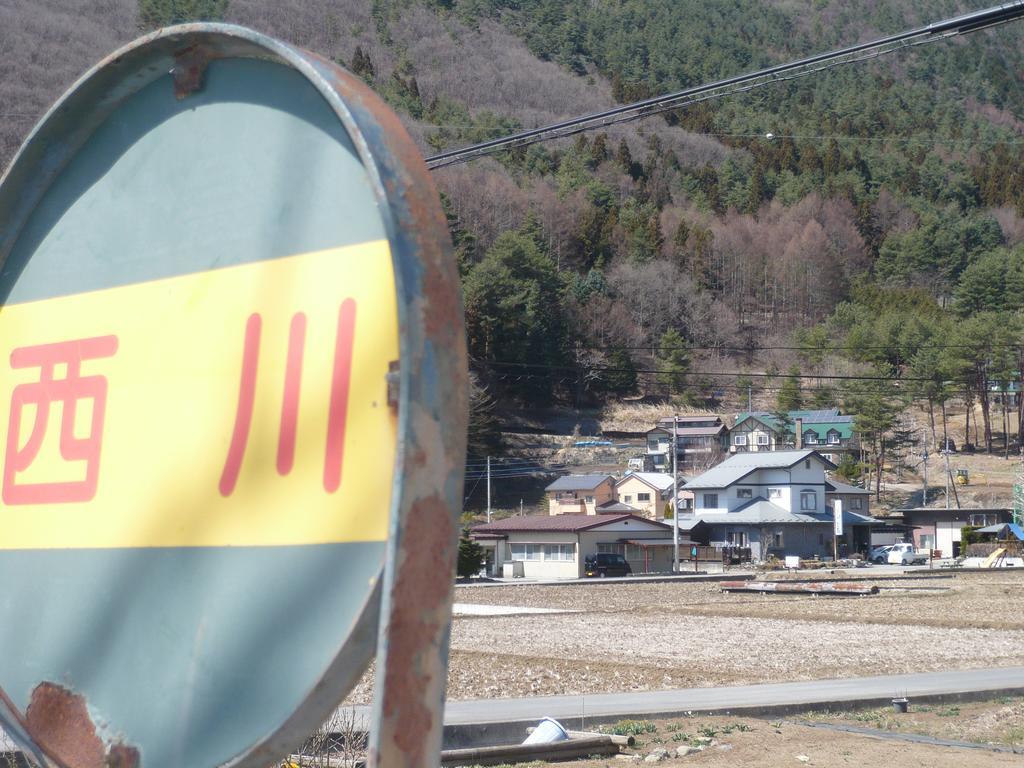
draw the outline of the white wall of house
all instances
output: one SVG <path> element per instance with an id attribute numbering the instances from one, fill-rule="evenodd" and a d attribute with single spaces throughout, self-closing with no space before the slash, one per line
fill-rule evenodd
<path id="1" fill-rule="evenodd" d="M 758 421 L 750 419 L 735 427 L 730 433 L 729 443 L 731 452 L 753 452 L 773 450 L 777 441 L 774 433 Z"/>
<path id="2" fill-rule="evenodd" d="M 954 543 L 962 541 L 962 530 L 963 523 L 960 521 L 938 521 L 935 526 L 936 530 L 932 532 L 936 534 L 936 538 L 935 549 L 942 549 L 942 557 L 951 558 L 953 555 Z M 922 529 L 921 533 L 928 533 L 927 529 Z"/>
<path id="3" fill-rule="evenodd" d="M 632 519 L 608 524 L 595 529 L 577 532 L 559 531 L 511 531 L 504 540 L 480 540 L 480 545 L 494 548 L 494 574 L 502 576 L 504 563 L 520 559 L 524 564 L 524 577 L 532 579 L 557 579 L 582 577 L 585 556 L 598 553 L 600 544 L 617 545 L 625 538 L 663 538 L 672 534 L 664 527 L 643 521 Z M 671 551 L 666 551 L 656 561 L 651 556 L 651 571 L 671 571 Z M 642 553 L 631 565 L 637 573 L 643 570 Z"/>
<path id="4" fill-rule="evenodd" d="M 727 488 L 695 490 L 697 514 L 732 511 L 759 497 L 764 498 L 791 512 L 825 512 L 825 476 L 822 462 L 813 457 L 789 469 L 767 468 L 756 470 Z M 813 495 L 813 505 L 804 507 L 803 496 L 805 492 Z M 706 498 L 708 494 L 717 495 L 717 505 L 711 506 Z"/>
<path id="5" fill-rule="evenodd" d="M 516 560 L 522 560 L 524 564 L 524 577 L 534 579 L 576 578 L 580 575 L 582 559 L 579 553 L 577 534 L 573 532 L 524 532 L 508 532 L 508 539 L 497 542 L 496 553 L 496 563 L 497 575 L 502 575 L 502 564 Z"/>
<path id="6" fill-rule="evenodd" d="M 717 489 L 697 489 L 693 491 L 695 498 L 695 512 L 698 516 L 705 514 L 730 511 L 729 500 L 729 495 L 730 489 L 726 488 L 721 488 Z"/>

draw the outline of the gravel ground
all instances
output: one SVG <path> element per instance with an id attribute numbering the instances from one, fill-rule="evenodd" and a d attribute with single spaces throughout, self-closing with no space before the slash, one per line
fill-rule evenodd
<path id="1" fill-rule="evenodd" d="M 895 713 L 891 707 L 884 707 L 842 712 L 810 712 L 798 719 L 828 723 L 837 723 L 900 733 L 912 733 L 944 739 L 1019 747 L 1024 747 L 1024 697 L 1011 696 L 989 701 L 934 704 L 920 704 L 912 701 L 908 714 Z"/>
<path id="2" fill-rule="evenodd" d="M 1024 573 L 959 574 L 952 578 L 876 582 L 884 591 L 873 597 L 831 597 L 724 594 L 715 583 L 598 583 L 579 586 L 518 586 L 457 589 L 457 601 L 466 603 L 567 609 L 576 613 L 456 618 L 453 623 L 448 698 L 462 699 L 596 693 L 816 679 L 961 668 L 1024 664 Z M 368 676 L 349 699 L 360 704 L 369 700 L 371 686 Z"/>
<path id="3" fill-rule="evenodd" d="M 657 763 L 665 768 L 696 766 L 703 768 L 777 768 L 781 766 L 809 766 L 821 768 L 856 768 L 891 765 L 909 768 L 1007 768 L 1022 765 L 1022 755 L 909 743 L 809 727 L 789 721 L 776 721 L 729 717 L 701 717 L 685 720 L 655 721 L 656 731 L 642 736 L 638 748 L 630 751 L 642 757 L 661 747 L 674 753 L 679 738 L 714 733 L 716 743 L 698 754 L 685 757 L 673 757 Z M 633 763 L 619 758 L 601 758 L 567 763 L 533 763 L 519 766 L 523 768 L 563 765 L 573 768 L 605 768 Z"/>

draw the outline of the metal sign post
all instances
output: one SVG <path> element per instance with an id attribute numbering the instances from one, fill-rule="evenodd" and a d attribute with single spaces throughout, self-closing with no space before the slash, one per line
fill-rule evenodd
<path id="1" fill-rule="evenodd" d="M 833 538 L 834 550 L 834 560 L 838 562 L 838 544 L 839 538 L 843 536 L 844 529 L 843 526 L 843 516 L 842 501 L 836 498 L 833 503 L 834 540 Z"/>
<path id="2" fill-rule="evenodd" d="M 361 81 L 332 63 L 246 29 L 197 23 L 158 31 L 117 51 L 80 79 L 32 132 L 0 183 L 0 407 L 4 530 L 0 545 L 0 724 L 39 764 L 63 768 L 266 768 L 297 747 L 331 714 L 377 653 L 376 706 L 371 762 L 389 767 L 437 765 L 468 414 L 466 359 L 458 279 L 439 199 L 422 159 L 396 117 Z"/>

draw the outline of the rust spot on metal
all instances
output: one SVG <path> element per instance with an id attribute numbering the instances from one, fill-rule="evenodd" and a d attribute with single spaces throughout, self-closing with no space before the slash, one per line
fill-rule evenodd
<path id="1" fill-rule="evenodd" d="M 389 362 L 389 370 L 386 375 L 387 385 L 387 397 L 389 407 L 393 410 L 397 410 L 400 398 L 400 362 L 396 360 Z"/>
<path id="2" fill-rule="evenodd" d="M 403 534 L 398 577 L 393 589 L 393 607 L 388 635 L 389 643 L 385 688 L 387 692 L 383 708 L 383 718 L 395 721 L 388 726 L 398 748 L 408 759 L 407 765 L 427 765 L 429 756 L 425 752 L 429 734 L 442 714 L 440 709 L 433 712 L 424 704 L 424 691 L 443 687 L 446 680 L 432 678 L 430 658 L 434 652 L 439 630 L 449 619 L 454 557 L 457 538 L 451 513 L 441 498 L 435 495 L 417 500 L 412 506 Z"/>
<path id="3" fill-rule="evenodd" d="M 183 99 L 202 88 L 206 70 L 210 60 L 209 54 L 199 45 L 192 45 L 176 54 L 172 74 L 174 85 L 174 95 L 179 100 Z"/>
<path id="4" fill-rule="evenodd" d="M 108 751 L 89 715 L 86 698 L 52 682 L 42 682 L 34 689 L 25 716 L 24 727 L 35 743 L 59 768 L 139 768 L 139 754 L 137 748 L 115 743 Z"/>
<path id="5" fill-rule="evenodd" d="M 26 714 L 27 731 L 35 742 L 50 756 L 55 757 L 65 768 L 105 768 L 106 750 L 91 720 L 84 697 L 53 683 L 43 682 L 34 689 Z"/>
<path id="6" fill-rule="evenodd" d="M 107 768 L 137 768 L 139 764 L 139 753 L 137 749 L 126 745 L 116 744 L 110 750 L 107 760 Z"/>

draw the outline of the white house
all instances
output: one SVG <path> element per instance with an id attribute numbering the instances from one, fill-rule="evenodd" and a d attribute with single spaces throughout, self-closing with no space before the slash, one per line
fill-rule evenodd
<path id="1" fill-rule="evenodd" d="M 763 559 L 769 556 L 795 555 L 800 557 L 831 556 L 833 551 L 833 510 L 825 495 L 860 496 L 852 486 L 838 487 L 826 478 L 826 470 L 836 467 L 814 450 L 785 451 L 738 453 L 686 484 L 683 488 L 694 493 L 694 511 L 691 522 L 700 521 L 709 527 L 711 544 L 729 547 L 750 548 L 752 559 Z M 844 544 L 855 549 L 859 540 L 869 541 L 871 519 L 844 508 Z"/>
<path id="2" fill-rule="evenodd" d="M 504 562 L 522 561 L 524 577 L 542 579 L 582 577 L 585 556 L 602 552 L 623 554 L 635 573 L 670 572 L 672 559 L 672 530 L 669 525 L 630 514 L 565 514 L 512 517 L 473 527 L 471 537 L 485 549 L 487 568 L 489 575 L 501 575 Z"/>

